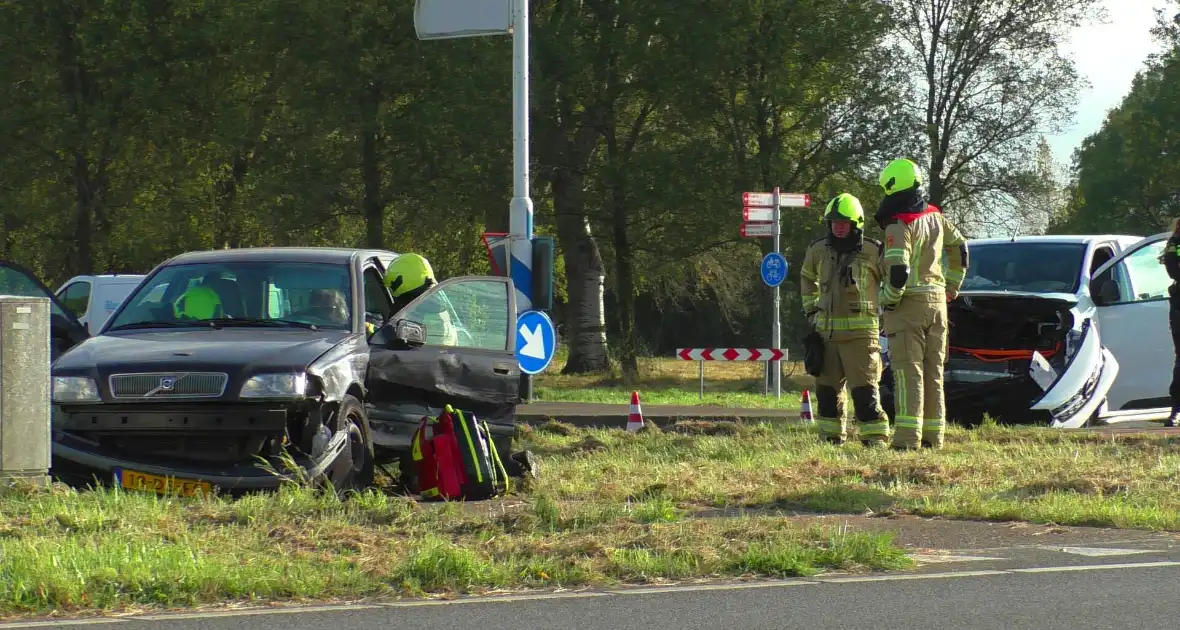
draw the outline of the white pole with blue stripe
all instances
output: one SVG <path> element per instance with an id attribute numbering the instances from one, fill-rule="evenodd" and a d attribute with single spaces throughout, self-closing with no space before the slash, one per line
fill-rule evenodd
<path id="1" fill-rule="evenodd" d="M 530 195 L 529 172 L 529 83 L 528 79 L 529 63 L 529 17 L 528 0 L 513 0 L 513 149 L 514 191 L 510 206 L 510 232 L 509 273 L 515 285 L 518 313 L 532 309 L 532 249 L 534 208 Z"/>

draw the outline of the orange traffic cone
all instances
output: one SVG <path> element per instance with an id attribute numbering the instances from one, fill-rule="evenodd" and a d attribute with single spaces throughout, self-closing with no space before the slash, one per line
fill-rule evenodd
<path id="1" fill-rule="evenodd" d="M 802 399 L 800 413 L 800 422 L 808 424 L 814 424 L 814 418 L 812 414 L 809 390 L 805 389 L 802 395 Z"/>
<path id="2" fill-rule="evenodd" d="M 638 432 L 644 425 L 644 421 L 641 409 L 639 395 L 637 391 L 632 392 L 629 414 L 626 429 L 629 432 Z"/>

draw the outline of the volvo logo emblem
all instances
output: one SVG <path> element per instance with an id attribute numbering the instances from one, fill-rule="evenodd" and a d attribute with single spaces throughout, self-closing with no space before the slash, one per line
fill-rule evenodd
<path id="1" fill-rule="evenodd" d="M 175 377 L 168 376 L 170 377 L 163 377 L 160 381 L 159 390 L 164 391 L 170 391 L 174 388 L 176 381 Z"/>

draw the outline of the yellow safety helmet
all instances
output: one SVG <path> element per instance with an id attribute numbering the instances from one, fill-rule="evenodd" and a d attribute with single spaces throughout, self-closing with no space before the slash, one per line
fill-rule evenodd
<path id="1" fill-rule="evenodd" d="M 432 285 L 436 282 L 433 270 L 429 262 L 421 255 L 411 253 L 401 255 L 394 260 L 386 271 L 384 280 L 392 295 L 395 298 L 414 290 Z"/>
<path id="2" fill-rule="evenodd" d="M 917 164 L 907 159 L 896 159 L 889 163 L 881 172 L 879 178 L 879 184 L 887 195 L 908 190 L 921 185 L 923 181 L 922 173 Z"/>
<path id="3" fill-rule="evenodd" d="M 824 217 L 825 221 L 845 220 L 850 221 L 855 229 L 863 229 L 864 221 L 864 212 L 861 203 L 857 197 L 848 193 L 840 193 L 827 204 Z"/>
<path id="4" fill-rule="evenodd" d="M 199 320 L 204 320 L 222 316 L 223 312 L 220 296 L 214 289 L 202 285 L 198 285 L 190 288 L 173 302 L 173 312 L 178 319 L 182 317 Z"/>

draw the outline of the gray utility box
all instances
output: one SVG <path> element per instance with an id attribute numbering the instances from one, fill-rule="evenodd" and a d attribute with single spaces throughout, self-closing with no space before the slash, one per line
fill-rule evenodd
<path id="1" fill-rule="evenodd" d="M 51 459 L 51 320 L 50 299 L 42 297 L 24 297 L 0 295 L 0 486 L 23 482 L 38 485 L 48 485 Z"/>

